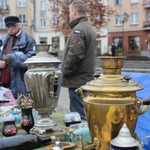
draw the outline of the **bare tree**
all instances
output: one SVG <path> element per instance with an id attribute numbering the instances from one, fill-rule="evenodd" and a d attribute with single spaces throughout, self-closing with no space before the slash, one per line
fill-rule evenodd
<path id="1" fill-rule="evenodd" d="M 70 31 L 69 22 L 69 5 L 74 1 L 72 0 L 50 0 L 48 1 L 52 4 L 51 6 L 51 10 L 53 14 L 52 20 L 51 21 L 51 25 L 55 32 L 57 32 L 61 31 L 64 35 L 68 35 Z M 115 12 L 110 6 L 106 6 L 99 2 L 99 0 L 83 0 L 86 2 L 87 6 L 87 14 L 88 18 L 93 26 L 94 26 L 97 31 L 99 31 L 101 27 L 106 27 L 109 20 L 110 15 L 114 14 Z"/>

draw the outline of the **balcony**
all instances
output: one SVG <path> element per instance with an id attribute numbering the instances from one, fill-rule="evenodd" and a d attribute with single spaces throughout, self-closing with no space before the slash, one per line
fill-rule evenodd
<path id="1" fill-rule="evenodd" d="M 150 0 L 143 0 L 143 8 L 150 8 Z"/>
<path id="2" fill-rule="evenodd" d="M 5 14 L 9 13 L 9 9 L 8 5 L 4 5 L 6 6 L 0 6 L 0 13 L 1 11 L 4 15 Z"/>
<path id="3" fill-rule="evenodd" d="M 150 30 L 150 21 L 144 21 L 143 24 L 143 30 Z"/>

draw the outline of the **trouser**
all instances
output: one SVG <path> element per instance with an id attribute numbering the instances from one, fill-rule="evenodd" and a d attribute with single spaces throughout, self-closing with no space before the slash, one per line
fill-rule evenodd
<path id="1" fill-rule="evenodd" d="M 80 115 L 82 120 L 86 120 L 86 117 L 84 108 L 84 104 L 83 100 L 80 95 L 81 94 L 79 94 L 75 92 L 76 88 L 69 88 L 68 91 L 69 91 L 70 105 L 70 111 L 73 112 L 78 112 Z M 84 92 L 85 95 L 87 95 L 87 92 Z"/>
<path id="2" fill-rule="evenodd" d="M 112 50 L 112 56 L 115 56 L 115 52 L 116 51 Z"/>

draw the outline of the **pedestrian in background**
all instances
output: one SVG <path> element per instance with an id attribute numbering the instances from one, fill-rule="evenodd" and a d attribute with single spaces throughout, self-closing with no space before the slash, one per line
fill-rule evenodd
<path id="1" fill-rule="evenodd" d="M 13 94 L 16 99 L 18 95 L 19 94 L 23 94 L 25 95 L 27 90 L 26 87 L 24 79 L 24 75 L 27 70 L 27 66 L 22 62 L 24 62 L 29 58 L 36 54 L 35 47 L 34 48 L 35 41 L 31 36 L 26 34 L 25 32 L 21 27 L 19 23 L 19 18 L 16 16 L 9 16 L 7 17 L 6 17 L 4 21 L 5 21 L 6 29 L 8 34 L 4 37 L 2 39 L 2 43 L 0 49 L 1 50 L 0 57 L 0 79 L 3 87 L 9 88 L 9 89 L 14 91 Z"/>
<path id="2" fill-rule="evenodd" d="M 72 30 L 67 40 L 64 52 L 62 68 L 63 76 L 63 81 L 62 86 L 67 87 L 68 87 L 69 92 L 70 104 L 70 111 L 73 112 L 78 112 L 80 115 L 82 120 L 86 120 L 86 117 L 84 109 L 84 104 L 82 99 L 81 98 L 80 94 L 76 93 L 75 90 L 89 81 L 93 79 L 94 79 L 93 75 L 95 71 L 95 58 L 96 40 L 96 36 L 92 26 L 91 25 L 88 21 L 88 19 L 86 15 L 86 5 L 84 1 L 80 0 L 75 0 L 70 6 L 69 12 L 70 12 L 69 16 L 70 20 L 70 26 Z"/>
<path id="3" fill-rule="evenodd" d="M 111 46 L 112 56 L 115 56 L 116 52 L 116 47 L 114 43 L 113 42 Z"/>

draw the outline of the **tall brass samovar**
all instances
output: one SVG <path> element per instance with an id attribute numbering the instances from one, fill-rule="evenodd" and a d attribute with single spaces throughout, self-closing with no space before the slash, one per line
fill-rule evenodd
<path id="1" fill-rule="evenodd" d="M 30 96 L 33 101 L 34 101 L 33 106 L 38 112 L 41 117 L 41 119 L 35 121 L 34 131 L 38 131 L 41 134 L 50 130 L 54 127 L 56 126 L 56 122 L 49 117 L 52 110 L 57 106 L 61 83 L 61 72 L 58 66 L 61 62 L 57 57 L 55 57 L 49 53 L 51 45 L 43 42 L 40 44 L 36 44 L 35 46 L 37 50 L 37 55 L 32 57 L 33 58 L 26 59 L 28 60 L 24 63 L 28 65 L 28 71 L 26 72 L 25 77 L 26 84 L 29 90 L 31 91 Z"/>
<path id="2" fill-rule="evenodd" d="M 124 76 L 121 75 L 121 69 L 124 63 L 124 57 L 109 57 L 102 56 L 100 59 L 100 63 L 103 70 L 103 74 L 95 79 L 87 83 L 75 91 L 79 92 L 83 98 L 88 123 L 91 137 L 93 141 L 96 137 L 100 143 L 100 150 L 110 150 L 110 140 L 116 137 L 125 122 L 129 128 L 132 135 L 134 134 L 134 132 L 138 116 L 139 115 L 145 113 L 149 106 L 143 105 L 142 101 L 136 95 L 136 91 L 144 89 L 139 85 L 135 82 L 131 80 L 131 79 L 128 75 Z M 83 91 L 88 91 L 88 95 L 84 97 Z M 140 110 L 140 106 L 142 107 Z"/>

